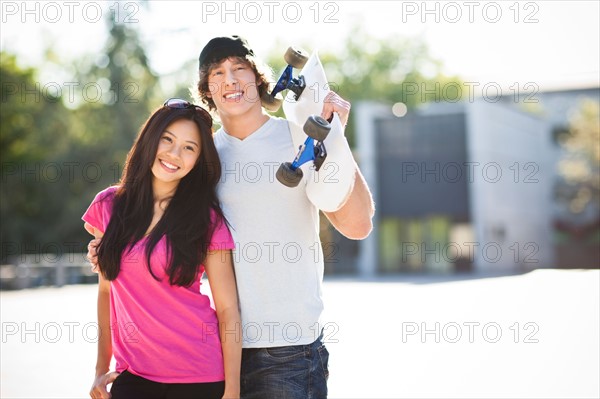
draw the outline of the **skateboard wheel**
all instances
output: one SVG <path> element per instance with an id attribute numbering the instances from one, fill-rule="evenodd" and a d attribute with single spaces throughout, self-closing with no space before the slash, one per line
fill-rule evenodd
<path id="1" fill-rule="evenodd" d="M 264 108 L 271 112 L 275 112 L 278 111 L 281 106 L 283 101 L 281 98 L 275 97 L 274 97 L 270 94 L 266 92 L 261 96 L 261 101 Z"/>
<path id="2" fill-rule="evenodd" d="M 308 60 L 308 55 L 304 50 L 292 46 L 288 48 L 284 55 L 284 59 L 287 64 L 297 69 L 302 69 Z"/>
<path id="3" fill-rule="evenodd" d="M 310 137 L 318 141 L 322 142 L 327 136 L 331 128 L 330 124 L 323 118 L 319 116 L 315 115 L 311 115 L 307 120 L 304 125 L 303 129 L 306 134 Z"/>
<path id="4" fill-rule="evenodd" d="M 303 171 L 299 168 L 294 170 L 291 168 L 292 164 L 287 162 L 281 164 L 276 174 L 277 180 L 284 185 L 292 188 L 297 186 L 301 180 L 303 176 Z"/>

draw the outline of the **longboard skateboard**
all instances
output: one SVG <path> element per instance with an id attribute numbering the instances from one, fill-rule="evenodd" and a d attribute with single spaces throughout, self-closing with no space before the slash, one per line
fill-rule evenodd
<path id="1" fill-rule="evenodd" d="M 304 176 L 300 166 L 312 160 L 314 167 L 317 172 L 327 157 L 327 152 L 323 142 L 332 129 L 342 130 L 341 122 L 335 113 L 331 123 L 319 116 L 323 108 L 324 100 L 329 91 L 329 85 L 322 65 L 317 53 L 315 52 L 308 57 L 304 51 L 290 46 L 283 57 L 288 64 L 271 93 L 267 93 L 262 99 L 264 107 L 271 111 L 277 110 L 282 102 L 287 120 L 292 124 L 302 128 L 307 137 L 301 145 L 295 159 L 291 162 L 285 162 L 280 165 L 276 175 L 277 179 L 283 184 L 289 187 L 296 187 Z M 285 99 L 278 99 L 276 95 L 288 89 Z M 293 69 L 301 69 L 298 76 L 294 78 Z"/>

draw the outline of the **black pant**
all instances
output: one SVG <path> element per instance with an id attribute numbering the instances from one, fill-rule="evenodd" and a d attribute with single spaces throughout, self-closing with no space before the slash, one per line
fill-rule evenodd
<path id="1" fill-rule="evenodd" d="M 133 374 L 127 371 L 123 371 L 112 384 L 111 392 L 112 399 L 221 399 L 224 392 L 225 385 L 224 381 L 209 383 L 163 383 L 155 382 Z"/>

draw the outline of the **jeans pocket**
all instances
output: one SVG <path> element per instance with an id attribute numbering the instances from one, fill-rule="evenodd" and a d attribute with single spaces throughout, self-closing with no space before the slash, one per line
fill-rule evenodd
<path id="1" fill-rule="evenodd" d="M 329 353 L 324 344 L 317 349 L 317 350 L 321 364 L 322 369 L 325 380 L 327 380 L 329 376 L 328 363 L 329 357 Z"/>
<path id="2" fill-rule="evenodd" d="M 284 346 L 280 347 L 274 347 L 264 348 L 264 351 L 269 358 L 279 360 L 288 360 L 304 356 L 305 352 L 303 346 Z"/>

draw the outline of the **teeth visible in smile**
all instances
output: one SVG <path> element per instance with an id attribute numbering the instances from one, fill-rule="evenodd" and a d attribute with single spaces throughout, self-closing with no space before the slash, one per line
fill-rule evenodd
<path id="1" fill-rule="evenodd" d="M 161 162 L 164 166 L 168 168 L 168 169 L 175 170 L 179 169 L 178 167 L 165 161 L 160 160 L 162 161 Z"/>
<path id="2" fill-rule="evenodd" d="M 242 93 L 240 92 L 236 92 L 238 93 L 233 93 L 225 95 L 226 100 L 227 99 L 231 99 L 238 98 L 242 96 Z"/>

